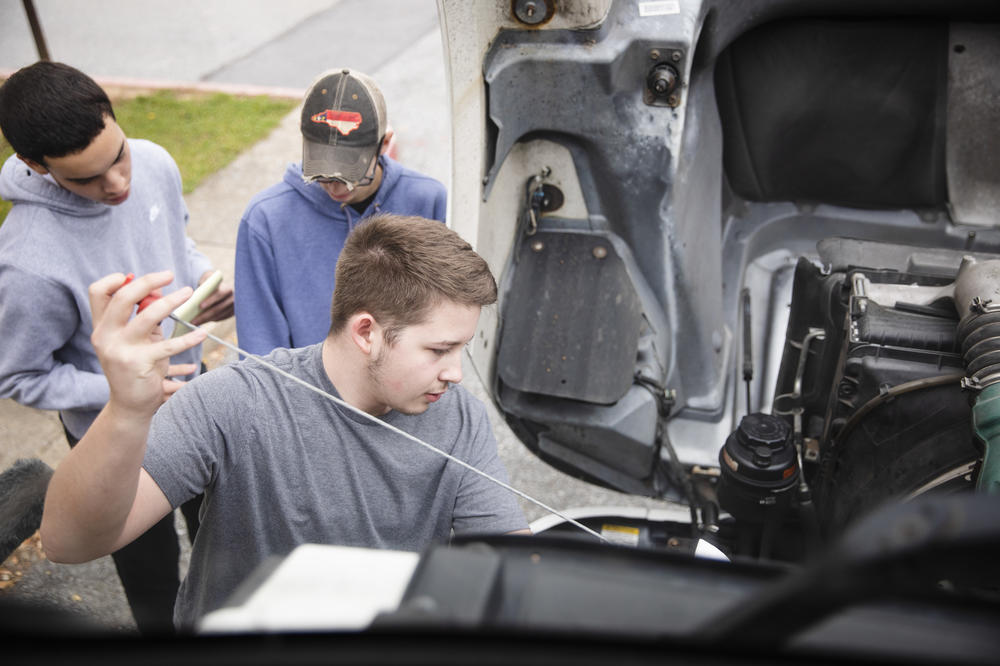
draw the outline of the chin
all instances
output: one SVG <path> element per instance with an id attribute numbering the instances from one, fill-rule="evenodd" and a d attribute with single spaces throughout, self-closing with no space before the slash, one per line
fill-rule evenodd
<path id="1" fill-rule="evenodd" d="M 418 415 L 424 413 L 430 406 L 430 404 L 414 404 L 413 403 L 402 406 L 395 407 L 395 410 L 403 414 L 410 415 Z"/>

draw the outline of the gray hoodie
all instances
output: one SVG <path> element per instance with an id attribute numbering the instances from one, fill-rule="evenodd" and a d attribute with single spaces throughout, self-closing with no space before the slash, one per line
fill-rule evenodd
<path id="1" fill-rule="evenodd" d="M 182 195 L 180 173 L 166 150 L 145 140 L 129 140 L 132 166 L 131 196 L 117 207 L 84 199 L 59 186 L 52 178 L 35 173 L 14 155 L 0 168 L 0 197 L 15 204 L 0 229 L 0 342 L 0 398 L 11 398 L 27 406 L 59 411 L 70 433 L 81 438 L 109 397 L 109 388 L 89 339 L 93 329 L 88 294 L 89 284 L 112 272 L 143 274 L 164 269 L 174 270 L 175 281 L 163 291 L 167 293 L 183 285 L 196 286 L 198 278 L 212 266 L 184 233 L 188 215 Z M 173 363 L 199 363 L 201 356 L 200 346 L 172 358 Z M 173 321 L 164 321 L 164 335 L 171 335 Z"/>

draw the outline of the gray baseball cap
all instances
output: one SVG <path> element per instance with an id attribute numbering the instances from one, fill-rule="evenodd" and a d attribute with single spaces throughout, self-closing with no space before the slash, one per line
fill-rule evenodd
<path id="1" fill-rule="evenodd" d="M 306 94 L 301 117 L 301 132 L 303 136 L 303 153 L 302 168 L 304 180 L 311 181 L 322 177 L 337 178 L 353 183 L 362 179 L 379 150 L 387 125 L 384 97 L 374 81 L 365 74 L 344 68 L 325 72 L 316 79 Z"/>

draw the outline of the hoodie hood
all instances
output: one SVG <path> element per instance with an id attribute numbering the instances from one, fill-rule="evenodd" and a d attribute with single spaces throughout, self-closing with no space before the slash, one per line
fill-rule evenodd
<path id="1" fill-rule="evenodd" d="M 77 195 L 60 186 L 49 176 L 43 176 L 34 171 L 15 155 L 11 155 L 0 169 L 0 198 L 15 204 L 33 204 L 43 206 L 61 214 L 83 217 L 101 215 L 107 208 L 106 204 L 93 201 Z"/>

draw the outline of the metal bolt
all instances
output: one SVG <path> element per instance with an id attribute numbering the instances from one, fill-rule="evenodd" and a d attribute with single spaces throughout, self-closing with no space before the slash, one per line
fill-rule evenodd
<path id="1" fill-rule="evenodd" d="M 544 21 L 549 14 L 550 10 L 549 3 L 543 0 L 518 0 L 515 6 L 514 11 L 516 18 L 522 22 L 531 25 L 537 25 Z"/>
<path id="2" fill-rule="evenodd" d="M 674 107 L 678 106 L 679 104 L 679 99 L 676 95 L 672 95 L 668 98 L 667 102 L 669 106 Z"/>
<path id="3" fill-rule="evenodd" d="M 658 60 L 660 57 L 660 51 L 655 49 L 650 51 L 649 55 L 651 60 Z"/>
<path id="4" fill-rule="evenodd" d="M 544 248 L 544 243 L 540 240 L 536 240 L 531 243 L 531 249 L 535 252 L 541 252 Z"/>
<path id="5" fill-rule="evenodd" d="M 598 245 L 594 247 L 592 251 L 593 256 L 598 259 L 603 259 L 607 257 L 608 252 L 606 247 Z"/>
<path id="6" fill-rule="evenodd" d="M 676 548 L 680 545 L 680 541 L 677 538 L 673 537 L 668 540 L 668 546 L 672 548 Z"/>
<path id="7" fill-rule="evenodd" d="M 672 93 L 678 84 L 678 76 L 676 71 L 672 66 L 664 64 L 658 64 L 647 75 L 646 84 L 648 88 L 654 95 L 659 96 L 667 95 Z"/>
<path id="8" fill-rule="evenodd" d="M 673 51 L 671 55 L 671 59 L 675 62 L 679 62 L 681 60 L 682 56 L 682 52 L 680 51 Z"/>

